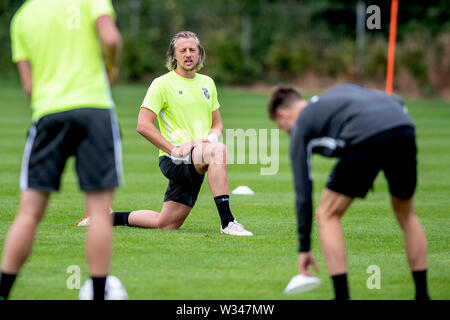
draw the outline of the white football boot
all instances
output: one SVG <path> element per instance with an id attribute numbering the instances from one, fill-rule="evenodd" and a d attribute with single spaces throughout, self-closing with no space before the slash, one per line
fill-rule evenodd
<path id="1" fill-rule="evenodd" d="M 223 228 L 221 226 L 220 233 L 223 234 L 224 234 L 236 236 L 253 236 L 253 233 L 248 231 L 244 229 L 243 225 L 239 224 L 235 219 L 234 221 L 230 222 L 227 227 Z"/>
<path id="2" fill-rule="evenodd" d="M 88 226 L 90 222 L 90 218 L 87 216 L 85 216 L 85 217 L 81 219 L 77 224 L 76 222 L 76 226 L 80 227 L 87 226 Z M 112 208 L 110 208 L 110 212 L 108 213 L 113 214 L 113 212 Z"/>
<path id="3" fill-rule="evenodd" d="M 87 216 L 86 216 L 80 220 L 80 221 L 76 223 L 76 226 L 81 227 L 88 226 L 90 221 L 90 218 Z"/>

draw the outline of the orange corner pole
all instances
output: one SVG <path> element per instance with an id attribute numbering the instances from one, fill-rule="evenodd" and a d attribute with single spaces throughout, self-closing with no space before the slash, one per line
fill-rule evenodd
<path id="1" fill-rule="evenodd" d="M 387 63 L 386 86 L 386 93 L 391 95 L 393 91 L 393 85 L 394 67 L 395 57 L 396 35 L 397 26 L 398 6 L 398 0 L 392 0 L 391 5 L 390 29 L 389 36 L 388 59 Z"/>

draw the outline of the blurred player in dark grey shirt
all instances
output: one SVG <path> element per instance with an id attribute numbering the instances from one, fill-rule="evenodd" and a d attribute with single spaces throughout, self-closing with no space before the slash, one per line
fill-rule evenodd
<path id="1" fill-rule="evenodd" d="M 426 237 L 415 213 L 413 200 L 416 184 L 416 151 L 414 124 L 401 99 L 351 83 L 343 83 L 320 95 L 313 97 L 308 103 L 296 90 L 289 88 L 279 88 L 273 94 L 269 103 L 269 116 L 283 130 L 291 135 L 290 153 L 295 185 L 299 240 L 299 272 L 305 275 L 311 275 L 308 268 L 311 264 L 318 273 L 314 257 L 310 251 L 311 247 L 310 235 L 311 231 L 313 206 L 312 201 L 312 174 L 311 161 L 312 153 L 319 153 L 327 157 L 340 157 L 331 173 L 316 212 L 322 249 L 334 286 L 336 299 L 349 299 L 345 243 L 339 221 L 355 197 L 364 198 L 371 187 L 379 171 L 383 171 L 389 185 L 393 210 L 404 233 L 406 254 L 415 282 L 417 299 L 428 299 L 426 279 L 427 260 Z"/>

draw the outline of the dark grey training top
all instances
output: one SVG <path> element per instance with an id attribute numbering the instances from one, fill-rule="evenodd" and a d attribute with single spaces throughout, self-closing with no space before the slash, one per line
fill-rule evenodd
<path id="1" fill-rule="evenodd" d="M 355 145 L 373 136 L 393 128 L 404 126 L 414 127 L 413 121 L 408 114 L 402 100 L 395 96 L 390 96 L 380 91 L 374 91 L 352 83 L 343 83 L 318 96 L 314 96 L 300 114 L 291 132 L 290 154 L 294 177 L 296 196 L 296 205 L 300 251 L 309 251 L 311 244 L 310 237 L 312 221 L 312 176 L 311 161 L 312 153 L 319 153 L 327 157 L 337 157 L 344 148 Z"/>

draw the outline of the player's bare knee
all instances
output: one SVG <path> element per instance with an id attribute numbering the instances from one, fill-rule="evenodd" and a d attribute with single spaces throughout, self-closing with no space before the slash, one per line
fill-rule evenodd
<path id="1" fill-rule="evenodd" d="M 163 225 L 159 227 L 159 229 L 172 230 L 178 230 L 181 226 L 183 224 L 177 223 L 171 223 L 169 224 Z"/>
<path id="2" fill-rule="evenodd" d="M 321 224 L 327 221 L 328 219 L 329 214 L 328 210 L 324 209 L 320 207 L 318 207 L 315 212 L 315 213 L 317 220 L 318 223 Z"/>
<path id="3" fill-rule="evenodd" d="M 19 210 L 19 214 L 18 217 L 25 220 L 30 222 L 34 222 L 39 223 L 42 219 L 45 213 L 37 209 L 30 206 L 30 207 L 23 208 Z"/>
<path id="4" fill-rule="evenodd" d="M 178 230 L 180 226 L 174 225 L 167 225 L 163 227 L 160 229 L 171 230 Z"/>
<path id="5" fill-rule="evenodd" d="M 406 226 L 413 221 L 417 219 L 416 213 L 413 211 L 405 211 L 401 212 L 397 211 L 396 210 L 395 215 L 399 225 L 402 229 L 405 229 Z"/>
<path id="6" fill-rule="evenodd" d="M 217 164 L 226 164 L 227 154 L 227 149 L 225 144 L 221 143 L 214 143 L 212 145 L 211 155 L 213 160 L 214 158 L 214 163 Z"/>
<path id="7" fill-rule="evenodd" d="M 315 212 L 318 223 L 321 224 L 333 221 L 335 219 L 340 220 L 341 217 L 343 213 L 343 211 L 337 208 L 321 207 L 319 206 L 316 210 L 316 212 Z"/>
<path id="8" fill-rule="evenodd" d="M 160 229 L 172 230 L 176 230 L 180 228 L 183 222 L 177 221 L 165 221 L 160 219 L 157 224 L 157 228 Z"/>

